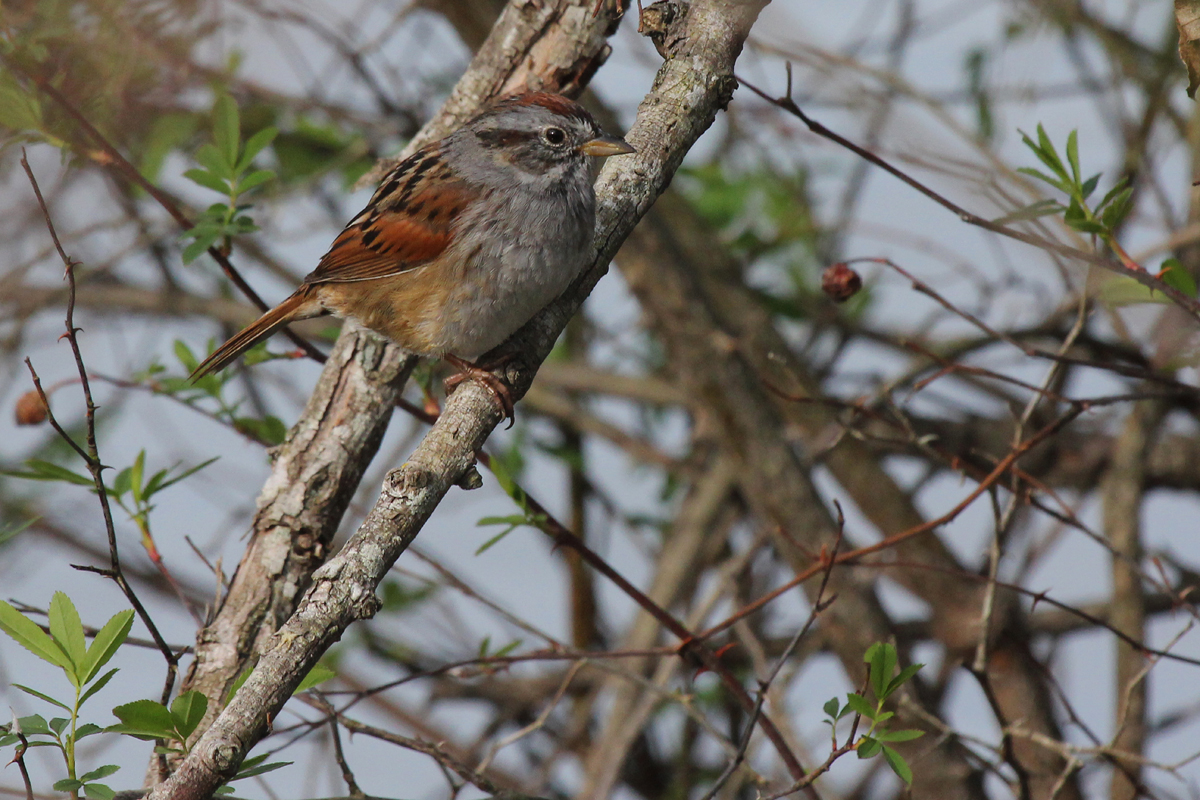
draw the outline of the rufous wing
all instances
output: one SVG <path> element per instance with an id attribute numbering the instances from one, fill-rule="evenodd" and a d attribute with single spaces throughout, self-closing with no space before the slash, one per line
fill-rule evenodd
<path id="1" fill-rule="evenodd" d="M 308 284 L 358 282 L 394 276 L 436 260 L 449 246 L 456 228 L 456 221 L 468 205 L 468 192 L 465 184 L 455 178 L 436 153 L 418 153 L 398 166 L 385 180 L 367 208 L 346 226 L 314 270 L 304 281 Z"/>

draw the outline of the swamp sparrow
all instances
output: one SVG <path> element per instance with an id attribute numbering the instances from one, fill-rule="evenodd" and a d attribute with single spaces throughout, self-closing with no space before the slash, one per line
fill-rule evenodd
<path id="1" fill-rule="evenodd" d="M 353 318 L 417 356 L 446 359 L 463 372 L 450 386 L 468 376 L 484 381 L 511 416 L 511 400 L 501 382 L 472 360 L 494 348 L 568 287 L 585 265 L 593 235 L 595 208 L 594 182 L 596 159 L 635 151 L 622 139 L 605 135 L 587 111 L 570 99 L 547 93 L 528 93 L 504 99 L 443 139 L 423 147 L 388 173 L 364 210 L 351 220 L 297 291 L 219 347 L 193 372 L 192 379 L 222 368 L 244 351 L 290 322 L 330 313 Z"/>

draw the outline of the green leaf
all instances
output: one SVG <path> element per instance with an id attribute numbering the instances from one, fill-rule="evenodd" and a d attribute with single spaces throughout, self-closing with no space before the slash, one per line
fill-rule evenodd
<path id="1" fill-rule="evenodd" d="M 195 168 L 185 171 L 184 176 L 201 186 L 218 192 L 223 195 L 228 196 L 231 188 L 228 181 L 205 169 L 198 169 Z"/>
<path id="2" fill-rule="evenodd" d="M 235 178 L 231 163 L 226 163 L 220 150 L 211 144 L 204 144 L 196 152 L 195 159 L 215 178 L 231 181 Z"/>
<path id="3" fill-rule="evenodd" d="M 862 695 L 855 693 L 851 693 L 847 695 L 847 707 L 851 708 L 855 713 L 859 714 L 868 719 L 873 719 L 876 713 L 876 709 Z"/>
<path id="4" fill-rule="evenodd" d="M 839 701 L 836 696 L 825 703 L 822 710 L 829 716 L 836 719 L 840 705 Z"/>
<path id="5" fill-rule="evenodd" d="M 237 104 L 229 94 L 223 94 L 217 98 L 213 110 L 214 144 L 225 162 L 232 170 L 237 162 L 240 139 L 240 122 Z"/>
<path id="6" fill-rule="evenodd" d="M 131 477 L 132 469 L 128 467 L 121 470 L 114 479 L 113 484 L 109 489 L 109 493 L 118 498 L 128 492 L 131 484 Z"/>
<path id="7" fill-rule="evenodd" d="M 199 363 L 199 361 L 188 346 L 182 340 L 176 339 L 173 344 L 174 352 L 184 369 L 190 373 L 195 370 Z"/>
<path id="8" fill-rule="evenodd" d="M 24 685 L 13 683 L 13 687 L 28 694 L 38 698 L 66 711 L 69 713 L 71 710 L 69 706 L 45 694 Z"/>
<path id="9" fill-rule="evenodd" d="M 142 174 L 151 181 L 155 181 L 168 154 L 182 145 L 195 133 L 199 120 L 195 113 L 164 113 L 155 117 L 141 146 L 139 167 Z"/>
<path id="10" fill-rule="evenodd" d="M 270 170 L 256 170 L 245 177 L 238 182 L 237 186 L 239 193 L 245 193 L 271 180 L 275 177 L 275 173 Z"/>
<path id="11" fill-rule="evenodd" d="M 115 773 L 121 769 L 116 765 L 104 765 L 79 777 L 79 780 L 84 783 L 99 780 Z"/>
<path id="12" fill-rule="evenodd" d="M 92 735 L 103 732 L 103 728 L 98 725 L 90 723 L 87 723 L 79 726 L 76 730 L 75 737 L 77 741 Z"/>
<path id="13" fill-rule="evenodd" d="M 186 740 L 196 729 L 207 710 L 207 697 L 199 691 L 191 690 L 180 695 L 171 703 L 171 714 L 174 720 L 174 726 L 181 740 Z"/>
<path id="14" fill-rule="evenodd" d="M 273 762 L 273 763 L 257 765 L 249 768 L 243 767 L 232 780 L 236 781 L 270 772 L 290 765 L 295 762 Z"/>
<path id="15" fill-rule="evenodd" d="M 1132 208 L 1132 197 L 1133 187 L 1125 187 L 1113 197 L 1111 201 L 1104 207 L 1101 213 L 1101 221 L 1108 230 L 1113 230 L 1122 222 Z"/>
<path id="16" fill-rule="evenodd" d="M 1039 147 L 1035 152 L 1043 163 L 1066 181 L 1071 180 L 1052 142 L 1040 122 L 1037 128 Z"/>
<path id="17" fill-rule="evenodd" d="M 92 800 L 112 800 L 116 797 L 116 792 L 106 785 L 97 783 L 88 783 L 83 788 L 85 795 Z"/>
<path id="18" fill-rule="evenodd" d="M 475 552 L 476 556 L 480 555 L 505 538 L 508 534 L 517 529 L 520 525 L 511 525 L 499 533 L 485 541 Z"/>
<path id="19" fill-rule="evenodd" d="M 1102 173 L 1098 173 L 1085 180 L 1081 187 L 1081 197 L 1084 201 L 1093 193 L 1098 183 Z"/>
<path id="20" fill-rule="evenodd" d="M 67 778 L 55 782 L 52 787 L 55 791 L 64 792 L 71 792 L 80 788 L 83 784 L 79 780 Z"/>
<path id="21" fill-rule="evenodd" d="M 249 667 L 242 672 L 237 678 L 226 694 L 223 705 L 228 705 L 238 691 L 254 671 L 254 667 Z"/>
<path id="22" fill-rule="evenodd" d="M 119 612 L 111 617 L 97 633 L 87 653 L 87 668 L 83 679 L 85 683 L 91 680 L 99 671 L 113 656 L 117 650 L 125 641 L 130 631 L 134 617 L 134 613 L 132 609 Z"/>
<path id="23" fill-rule="evenodd" d="M 888 684 L 897 664 L 897 654 L 894 646 L 888 643 L 878 642 L 868 648 L 864 659 L 870 666 L 869 673 L 871 686 L 877 698 L 881 700 L 886 698 Z"/>
<path id="24" fill-rule="evenodd" d="M 72 667 L 69 657 L 37 624 L 27 618 L 6 602 L 0 600 L 0 628 L 19 644 L 43 660 L 67 670 Z"/>
<path id="25" fill-rule="evenodd" d="M 900 673 L 888 683 L 886 694 L 890 696 L 893 693 L 901 686 L 912 678 L 925 665 L 921 664 L 914 664 L 902 669 Z"/>
<path id="26" fill-rule="evenodd" d="M 182 251 L 181 258 L 184 264 L 189 264 L 201 255 L 205 253 L 216 241 L 222 235 L 220 231 L 206 231 L 198 233 L 194 230 L 188 232 L 185 236 L 190 234 L 195 236 L 194 240 Z"/>
<path id="27" fill-rule="evenodd" d="M 924 735 L 925 731 L 914 729 L 907 729 L 894 731 L 876 732 L 875 737 L 879 740 L 885 742 L 902 742 L 914 740 Z"/>
<path id="28" fill-rule="evenodd" d="M 1153 291 L 1130 276 L 1120 275 L 1110 276 L 1101 286 L 1098 295 L 1099 299 L 1109 307 L 1119 307 L 1144 303 L 1153 303 L 1166 304 L 1171 302 L 1164 294 Z"/>
<path id="29" fill-rule="evenodd" d="M 70 723 L 70 720 L 66 718 L 53 718 L 49 721 L 49 725 L 55 734 L 61 736 L 64 730 L 66 730 Z"/>
<path id="30" fill-rule="evenodd" d="M 1169 258 L 1164 261 L 1160 270 L 1159 277 L 1164 283 L 1185 295 L 1193 298 L 1197 296 L 1197 284 L 1194 278 L 1177 258 Z"/>
<path id="31" fill-rule="evenodd" d="M 22 532 L 40 520 L 42 517 L 35 517 L 25 522 L 14 524 L 0 529 L 0 545 L 2 545 Z"/>
<path id="32" fill-rule="evenodd" d="M 913 775 L 911 769 L 901 755 L 885 744 L 882 748 L 885 759 L 895 774 L 899 777 L 907 784 L 911 784 Z"/>
<path id="33" fill-rule="evenodd" d="M 287 428 L 279 418 L 270 415 L 261 419 L 250 417 L 238 417 L 233 419 L 234 429 L 266 445 L 273 446 L 282 443 L 286 437 Z"/>
<path id="34" fill-rule="evenodd" d="M 1112 187 L 1101 200 L 1097 207 L 1098 210 L 1103 208 L 1127 187 L 1128 179 L 1124 177 Z"/>
<path id="35" fill-rule="evenodd" d="M 991 221 L 996 224 L 1007 224 L 1013 222 L 1034 219 L 1051 214 L 1060 213 L 1066 209 L 1059 202 L 1052 199 L 1043 199 L 1022 207 Z"/>
<path id="36" fill-rule="evenodd" d="M 319 663 L 314 665 L 297 687 L 293 694 L 299 694 L 337 676 L 336 671 L 323 664 Z"/>
<path id="37" fill-rule="evenodd" d="M 131 476 L 131 490 L 133 497 L 136 502 L 140 503 L 143 499 L 142 494 L 145 465 L 145 450 L 143 449 L 138 454 L 132 467 Z"/>
<path id="38" fill-rule="evenodd" d="M 152 700 L 144 699 L 115 707 L 112 712 L 122 723 L 118 725 L 111 726 L 106 730 L 146 739 L 177 739 L 174 716 L 165 706 Z"/>
<path id="39" fill-rule="evenodd" d="M 870 758 L 878 754 L 881 750 L 883 746 L 879 741 L 871 737 L 863 736 L 857 748 L 857 754 L 860 759 L 865 759 Z"/>
<path id="40" fill-rule="evenodd" d="M 1077 130 L 1072 130 L 1069 134 L 1067 139 L 1066 150 L 1067 157 L 1071 168 L 1073 181 L 1076 186 L 1080 185 L 1081 179 L 1081 174 L 1079 164 Z"/>
<path id="41" fill-rule="evenodd" d="M 18 722 L 22 731 L 26 736 L 35 735 L 50 735 L 52 732 L 44 718 L 40 715 L 36 714 L 18 718 Z"/>
<path id="42" fill-rule="evenodd" d="M 235 168 L 237 173 L 242 173 L 249 167 L 256 156 L 275 139 L 278 133 L 278 129 L 274 127 L 267 127 L 253 135 L 247 140 L 240 159 Z"/>
<path id="43" fill-rule="evenodd" d="M 1062 181 L 1056 179 L 1037 169 L 1028 167 L 1019 167 L 1016 172 L 1030 176 L 1047 183 L 1065 193 L 1070 194 L 1070 186 Z"/>
<path id="44" fill-rule="evenodd" d="M 219 460 L 219 456 L 208 459 L 184 471 L 178 475 L 158 484 L 160 480 L 159 476 L 165 476 L 169 473 L 166 469 L 156 474 L 155 478 L 147 487 L 145 491 L 145 495 L 148 500 L 154 493 L 163 490 L 187 478 L 215 462 Z"/>
<path id="45" fill-rule="evenodd" d="M 55 480 L 84 486 L 93 487 L 94 483 L 91 477 L 78 474 L 54 463 L 38 459 L 29 459 L 24 463 L 37 474 L 36 479 L 45 480 Z"/>

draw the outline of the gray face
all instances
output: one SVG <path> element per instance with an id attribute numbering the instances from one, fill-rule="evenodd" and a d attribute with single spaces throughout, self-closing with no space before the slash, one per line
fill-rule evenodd
<path id="1" fill-rule="evenodd" d="M 523 96 L 503 103 L 486 112 L 468 125 L 476 144 L 494 165 L 510 170 L 514 167 L 523 174 L 539 176 L 552 181 L 576 170 L 588 170 L 590 159 L 579 148 L 603 133 L 593 119 L 577 104 L 556 96 L 536 94 Z"/>

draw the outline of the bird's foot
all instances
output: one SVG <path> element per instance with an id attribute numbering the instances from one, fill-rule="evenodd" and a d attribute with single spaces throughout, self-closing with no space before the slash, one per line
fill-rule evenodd
<path id="1" fill-rule="evenodd" d="M 480 365 L 447 353 L 443 358 L 460 372 L 445 379 L 445 389 L 448 396 L 464 381 L 472 378 L 485 386 L 498 402 L 510 429 L 515 422 L 514 403 L 509 388 L 490 370 L 503 365 L 512 359 L 511 355 L 504 356 L 485 365 Z"/>

